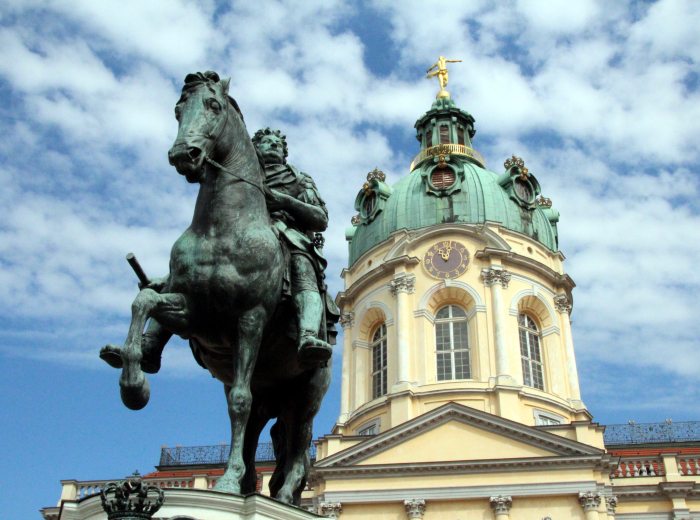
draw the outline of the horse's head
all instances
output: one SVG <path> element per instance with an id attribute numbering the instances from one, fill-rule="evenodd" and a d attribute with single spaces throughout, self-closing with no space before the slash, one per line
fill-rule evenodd
<path id="1" fill-rule="evenodd" d="M 236 124 L 242 122 L 240 111 L 234 100 L 228 96 L 229 79 L 221 80 L 215 72 L 208 71 L 204 73 L 187 74 L 181 96 L 175 107 L 175 115 L 179 125 L 178 133 L 175 141 L 168 153 L 169 161 L 190 182 L 202 182 L 205 163 L 208 158 L 221 162 L 231 149 L 230 132 Z"/>

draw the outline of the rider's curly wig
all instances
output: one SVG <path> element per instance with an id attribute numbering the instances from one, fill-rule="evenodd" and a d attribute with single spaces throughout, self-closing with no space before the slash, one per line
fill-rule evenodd
<path id="1" fill-rule="evenodd" d="M 274 135 L 280 139 L 282 143 L 283 147 L 283 155 L 285 162 L 288 155 L 288 148 L 286 140 L 286 136 L 282 134 L 280 130 L 273 130 L 268 127 L 257 131 L 252 138 L 252 142 L 257 148 L 262 139 L 266 136 Z"/>

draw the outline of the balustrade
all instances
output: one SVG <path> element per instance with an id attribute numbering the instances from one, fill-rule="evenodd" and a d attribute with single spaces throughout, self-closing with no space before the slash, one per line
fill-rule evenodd
<path id="1" fill-rule="evenodd" d="M 700 456 L 682 456 L 678 458 L 678 471 L 680 475 L 690 476 L 693 475 L 700 475 Z"/>
<path id="2" fill-rule="evenodd" d="M 650 477 L 656 477 L 665 475 L 665 470 L 661 457 L 655 457 L 651 458 L 621 458 L 617 468 L 610 473 L 610 478 L 627 478 Z"/>

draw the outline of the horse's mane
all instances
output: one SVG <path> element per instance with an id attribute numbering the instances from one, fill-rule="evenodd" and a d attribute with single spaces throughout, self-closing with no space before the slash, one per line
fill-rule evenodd
<path id="1" fill-rule="evenodd" d="M 183 101 L 190 92 L 203 84 L 211 84 L 221 82 L 219 75 L 213 71 L 207 71 L 203 73 L 201 72 L 192 73 L 188 74 L 185 78 L 184 84 L 182 88 L 181 95 L 179 102 Z M 242 121 L 244 121 L 243 115 L 236 101 L 232 97 L 227 94 L 229 80 L 225 80 L 224 91 L 230 105 L 235 109 Z"/>

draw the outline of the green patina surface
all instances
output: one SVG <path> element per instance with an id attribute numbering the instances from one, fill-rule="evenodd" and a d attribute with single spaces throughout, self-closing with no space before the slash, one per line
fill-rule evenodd
<path id="1" fill-rule="evenodd" d="M 516 179 L 516 175 L 505 173 L 496 173 L 483 168 L 464 156 L 454 154 L 445 158 L 446 162 L 456 174 L 456 185 L 444 192 L 431 190 L 425 180 L 436 165 L 438 158 L 424 160 L 407 176 L 403 178 L 392 187 L 391 193 L 372 220 L 362 219 L 352 228 L 348 229 L 347 236 L 349 243 L 349 265 L 353 265 L 361 255 L 388 238 L 393 232 L 403 229 L 414 230 L 442 223 L 457 223 L 480 224 L 488 221 L 500 223 L 505 228 L 530 236 L 554 252 L 558 250 L 556 223 L 558 219 L 558 212 L 552 208 L 531 203 L 527 205 L 518 202 L 511 185 L 503 179 Z M 470 147 L 474 120 L 468 113 L 457 108 L 451 100 L 438 100 L 416 123 L 417 133 L 422 149 L 439 144 L 439 125 L 449 125 L 451 137 L 456 134 L 457 125 L 465 129 L 464 144 Z M 539 185 L 531 174 L 528 178 L 538 195 Z M 427 142 L 425 135 L 433 135 L 433 142 Z"/>

